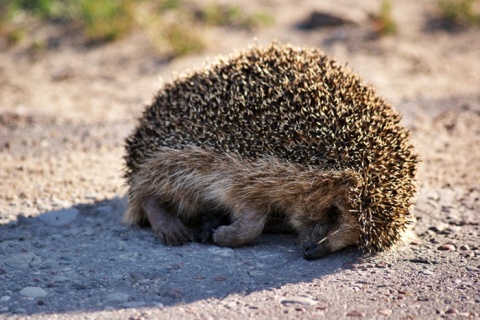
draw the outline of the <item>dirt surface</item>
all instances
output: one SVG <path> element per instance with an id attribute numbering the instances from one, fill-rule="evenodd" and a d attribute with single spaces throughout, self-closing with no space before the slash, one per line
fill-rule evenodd
<path id="1" fill-rule="evenodd" d="M 358 25 L 305 29 L 299 28 L 313 11 L 320 8 L 316 1 L 270 1 L 241 1 L 243 6 L 263 8 L 275 15 L 276 23 L 272 27 L 251 31 L 215 27 L 208 33 L 209 49 L 205 54 L 172 60 L 157 55 L 143 34 L 137 32 L 118 42 L 101 46 L 90 46 L 58 25 L 32 25 L 31 36 L 48 40 L 45 50 L 32 50 L 28 42 L 9 48 L 0 44 L 0 145 L 0 318 L 57 319 L 216 319 L 379 318 L 402 319 L 480 318 L 480 29 L 447 31 L 435 18 L 435 1 L 395 1 L 393 14 L 399 26 L 397 36 L 379 38 L 372 35 L 372 25 L 365 19 Z M 123 179 L 123 143 L 143 109 L 164 80 L 168 81 L 172 73 L 201 68 L 205 59 L 246 47 L 254 42 L 267 43 L 273 39 L 309 47 L 318 47 L 345 62 L 371 84 L 402 113 L 422 161 L 419 180 L 419 194 L 415 209 L 418 239 L 391 252 L 373 256 L 363 254 L 352 248 L 316 261 L 303 260 L 293 237 L 286 235 L 265 235 L 251 246 L 235 249 L 195 244 L 173 248 L 162 246 L 148 229 L 129 228 L 119 223 L 125 208 L 125 187 Z M 348 12 L 359 12 L 359 18 L 380 5 L 378 1 L 343 1 L 335 2 Z"/>

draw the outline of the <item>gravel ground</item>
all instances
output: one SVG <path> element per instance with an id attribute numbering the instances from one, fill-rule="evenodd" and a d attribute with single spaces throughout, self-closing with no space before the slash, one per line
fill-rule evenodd
<path id="1" fill-rule="evenodd" d="M 208 36 L 212 39 L 209 51 L 202 55 L 173 60 L 157 55 L 143 35 L 137 32 L 118 42 L 102 46 L 86 46 L 79 37 L 73 37 L 56 25 L 32 26 L 31 37 L 49 39 L 47 49 L 34 53 L 27 43 L 14 47 L 0 47 L 0 318 L 25 319 L 155 319 L 215 319 L 382 318 L 395 319 L 480 318 L 480 63 L 480 29 L 451 32 L 439 28 L 429 16 L 436 2 L 408 0 L 394 4 L 400 34 L 393 37 L 374 38 L 369 26 L 345 26 L 323 29 L 303 30 L 296 28 L 317 6 L 316 1 L 264 1 L 246 1 L 245 5 L 266 7 L 277 17 L 275 26 L 255 31 L 215 29 Z M 275 39 L 299 45 L 319 47 L 346 62 L 372 84 L 404 115 L 404 123 L 412 130 L 412 138 L 421 157 L 420 190 L 415 208 L 418 238 L 392 252 L 370 256 L 351 248 L 315 261 L 302 260 L 295 238 L 287 235 L 264 235 L 251 246 L 235 249 L 196 244 L 173 248 L 162 246 L 149 229 L 128 228 L 119 222 L 125 209 L 125 187 L 122 175 L 123 139 L 131 132 L 136 120 L 163 80 L 171 78 L 171 73 L 202 67 L 204 59 L 252 44 L 254 36 L 260 44 Z M 344 0 L 338 2 L 365 13 L 379 1 L 356 2 Z"/>

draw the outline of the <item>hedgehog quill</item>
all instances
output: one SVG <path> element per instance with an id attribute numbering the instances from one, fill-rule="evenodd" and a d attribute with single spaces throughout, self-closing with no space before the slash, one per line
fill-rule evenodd
<path id="1" fill-rule="evenodd" d="M 129 188 L 128 208 L 124 216 L 125 223 L 151 226 L 157 237 L 166 245 L 181 245 L 190 241 L 211 242 L 220 246 L 237 247 L 249 244 L 267 230 L 290 230 L 298 234 L 304 258 L 315 259 L 349 246 L 357 246 L 365 251 L 378 252 L 394 247 L 414 221 L 413 201 L 416 191 L 417 157 L 409 140 L 409 132 L 400 124 L 401 116 L 356 75 L 332 58 L 314 49 L 304 49 L 274 42 L 266 47 L 256 46 L 165 85 L 157 94 L 153 102 L 144 112 L 136 128 L 126 142 L 126 177 Z"/>

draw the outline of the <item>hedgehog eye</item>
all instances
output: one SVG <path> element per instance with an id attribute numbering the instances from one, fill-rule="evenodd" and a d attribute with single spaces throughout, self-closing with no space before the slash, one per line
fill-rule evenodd
<path id="1" fill-rule="evenodd" d="M 326 215 L 327 223 L 330 225 L 336 224 L 338 221 L 340 217 L 341 212 L 337 206 L 331 205 L 327 210 Z"/>

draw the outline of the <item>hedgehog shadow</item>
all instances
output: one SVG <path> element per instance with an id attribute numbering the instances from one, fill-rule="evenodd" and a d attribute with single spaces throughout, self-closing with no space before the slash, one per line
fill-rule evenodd
<path id="1" fill-rule="evenodd" d="M 221 299 L 233 294 L 246 295 L 259 291 L 269 290 L 291 284 L 306 283 L 319 280 L 326 275 L 333 274 L 345 268 L 350 268 L 363 254 L 356 248 L 348 248 L 329 255 L 323 259 L 308 261 L 302 258 L 301 250 L 294 235 L 286 234 L 264 234 L 250 245 L 234 249 L 216 246 L 212 244 L 191 243 L 183 246 L 171 247 L 161 244 L 150 228 L 126 227 L 119 222 L 124 210 L 120 210 L 115 213 L 117 219 L 114 228 L 124 244 L 122 253 L 118 256 L 122 261 L 114 271 L 123 274 L 125 282 L 114 290 L 129 293 L 128 302 L 115 304 L 120 308 L 142 302 L 147 306 L 168 306 L 184 303 L 189 303 L 210 298 Z M 99 219 L 108 219 L 106 216 Z M 122 270 L 128 270 L 127 274 Z"/>
<path id="2" fill-rule="evenodd" d="M 3 274 L 0 289 L 11 290 L 12 299 L 4 304 L 11 310 L 15 309 L 14 302 L 20 300 L 27 314 L 47 313 L 88 312 L 110 309 L 169 306 L 213 298 L 222 299 L 230 295 L 244 296 L 258 291 L 271 290 L 287 285 L 315 282 L 328 275 L 350 267 L 362 254 L 355 247 L 331 254 L 323 259 L 312 261 L 303 260 L 294 235 L 280 234 L 266 234 L 249 246 L 234 249 L 194 243 L 179 247 L 169 247 L 162 245 L 148 228 L 133 228 L 122 225 L 120 221 L 125 208 L 125 198 L 113 198 L 92 204 L 81 204 L 64 210 L 77 210 L 78 214 L 73 221 L 63 225 L 52 225 L 42 221 L 42 215 L 52 215 L 52 211 L 33 218 L 20 217 L 15 221 L 0 227 L 0 270 Z M 18 293 L 23 287 L 38 286 L 46 290 L 47 296 L 26 300 Z M 15 264 L 22 254 L 29 260 L 22 268 Z M 65 295 L 74 296 L 75 299 L 64 300 Z"/>

